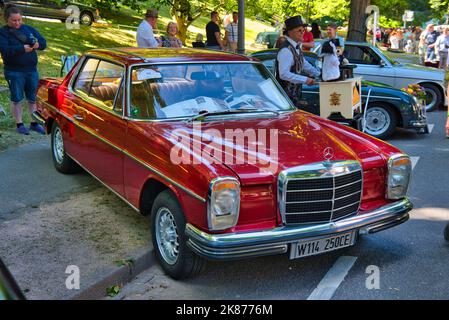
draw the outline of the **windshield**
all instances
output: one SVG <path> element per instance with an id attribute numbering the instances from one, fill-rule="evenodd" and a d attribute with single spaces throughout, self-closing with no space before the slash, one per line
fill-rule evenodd
<path id="1" fill-rule="evenodd" d="M 134 67 L 131 71 L 130 104 L 129 116 L 133 118 L 142 119 L 166 119 L 184 117 L 189 117 L 206 112 L 210 113 L 246 109 L 253 112 L 293 110 L 294 109 L 275 83 L 269 73 L 261 64 L 249 63 L 209 63 L 201 64 L 184 64 L 148 65 Z"/>

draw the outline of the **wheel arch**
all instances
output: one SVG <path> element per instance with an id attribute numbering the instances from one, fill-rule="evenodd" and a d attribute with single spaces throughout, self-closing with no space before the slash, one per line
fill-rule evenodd
<path id="1" fill-rule="evenodd" d="M 170 190 L 174 194 L 182 208 L 183 208 L 181 197 L 177 189 L 172 185 L 153 176 L 150 176 L 146 181 L 143 186 L 141 190 L 139 202 L 139 209 L 142 215 L 147 216 L 151 215 L 151 210 L 154 202 L 157 196 L 162 192 L 166 190 Z"/>
<path id="2" fill-rule="evenodd" d="M 50 117 L 46 120 L 45 125 L 45 127 L 47 134 L 51 134 L 51 129 L 52 131 L 53 124 L 55 121 L 55 119 L 51 117 Z"/>
<path id="3" fill-rule="evenodd" d="M 443 103 L 444 105 L 447 98 L 446 94 L 446 90 L 440 83 L 436 82 L 428 81 L 429 80 L 424 80 L 416 83 L 421 85 L 425 84 L 429 84 L 434 86 L 437 87 L 443 98 Z"/>

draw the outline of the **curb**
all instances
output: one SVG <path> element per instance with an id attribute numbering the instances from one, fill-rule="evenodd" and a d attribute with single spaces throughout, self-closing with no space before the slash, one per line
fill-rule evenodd
<path id="1" fill-rule="evenodd" d="M 156 259 L 153 248 L 150 250 L 146 250 L 134 259 L 132 266 L 122 266 L 118 267 L 113 271 L 106 275 L 101 279 L 84 290 L 68 299 L 73 300 L 98 300 L 107 297 L 106 292 L 107 288 L 116 285 L 123 285 L 130 282 L 139 274 L 154 265 L 156 261 Z"/>

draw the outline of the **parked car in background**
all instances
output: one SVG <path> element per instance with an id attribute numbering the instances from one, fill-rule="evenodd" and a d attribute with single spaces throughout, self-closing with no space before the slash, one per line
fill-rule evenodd
<path id="1" fill-rule="evenodd" d="M 58 19 L 64 22 L 67 20 L 72 13 L 66 11 L 68 6 L 78 6 L 80 15 L 80 24 L 88 26 L 100 19 L 99 10 L 93 7 L 73 1 L 61 0 L 26 0 L 22 1 L 12 0 L 0 0 L 0 5 L 2 8 L 7 4 L 13 4 L 20 8 L 25 16 L 32 16 L 46 18 Z"/>
<path id="2" fill-rule="evenodd" d="M 40 80 L 37 95 L 37 112 L 33 115 L 51 135 L 51 150 L 55 168 L 62 173 L 72 173 L 82 166 L 136 210 L 149 217 L 156 256 L 166 273 L 177 279 L 192 276 L 201 270 L 204 259 L 227 260 L 288 253 L 292 259 L 318 254 L 354 245 L 359 234 L 370 234 L 401 224 L 407 220 L 412 206 L 406 195 L 411 173 L 411 162 L 408 156 L 395 147 L 345 126 L 296 109 L 267 69 L 259 61 L 245 56 L 207 50 L 195 50 L 121 48 L 88 51 L 78 62 L 64 79 L 49 78 Z"/>
<path id="3" fill-rule="evenodd" d="M 350 63 L 358 65 L 354 72 L 355 76 L 361 76 L 366 80 L 386 84 L 398 89 L 406 87 L 410 84 L 420 84 L 425 90 L 427 95 L 426 106 L 426 111 L 432 111 L 446 104 L 445 72 L 442 70 L 409 63 L 400 63 L 385 56 L 379 48 L 368 43 L 345 41 L 345 55 Z M 316 41 L 312 51 L 319 54 L 321 51 L 322 41 Z"/>
<path id="4" fill-rule="evenodd" d="M 366 115 L 366 133 L 380 139 L 388 139 L 395 131 L 396 127 L 408 129 L 413 129 L 418 131 L 427 130 L 426 108 L 414 97 L 402 91 L 383 84 L 367 81 L 362 81 L 362 104 L 365 106 L 369 90 L 371 90 L 368 107 Z M 302 104 L 309 109 L 314 110 L 313 113 L 319 115 L 319 83 L 311 86 L 303 85 Z M 274 74 L 277 49 L 270 49 L 253 53 L 251 56 L 258 59 Z M 318 54 L 311 52 L 304 52 L 304 55 L 308 62 L 321 70 L 321 63 L 318 59 Z"/>
<path id="5" fill-rule="evenodd" d="M 265 31 L 266 32 L 260 32 L 256 37 L 255 43 L 258 44 L 267 46 L 267 48 L 274 48 L 275 45 L 277 40 L 279 37 L 280 32 L 278 31 L 269 32 Z"/>

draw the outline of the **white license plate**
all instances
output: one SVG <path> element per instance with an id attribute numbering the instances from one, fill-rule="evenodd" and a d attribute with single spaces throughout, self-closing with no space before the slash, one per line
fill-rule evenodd
<path id="1" fill-rule="evenodd" d="M 354 245 L 356 237 L 356 231 L 353 231 L 329 237 L 312 240 L 307 241 L 295 242 L 291 244 L 290 255 L 290 259 L 294 259 L 323 253 Z"/>

